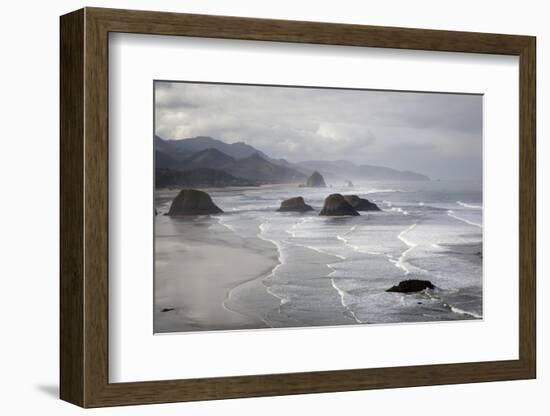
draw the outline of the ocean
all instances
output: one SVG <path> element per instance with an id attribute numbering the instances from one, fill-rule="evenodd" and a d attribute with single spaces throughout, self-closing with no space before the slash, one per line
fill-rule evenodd
<path id="1" fill-rule="evenodd" d="M 355 183 L 354 187 L 300 188 L 296 185 L 271 185 L 262 187 L 205 189 L 224 214 L 187 218 L 173 218 L 164 216 L 178 191 L 157 190 L 155 194 L 156 209 L 160 212 L 155 221 L 155 332 L 170 332 L 399 323 L 483 319 L 482 250 L 483 218 L 481 181 L 435 181 L 371 182 Z M 322 217 L 318 215 L 326 196 L 332 193 L 354 194 L 376 203 L 382 212 L 361 212 L 360 217 Z M 385 291 L 405 279 L 429 280 L 436 288 L 411 295 Z M 304 213 L 276 212 L 282 200 L 301 195 L 316 211 Z"/>

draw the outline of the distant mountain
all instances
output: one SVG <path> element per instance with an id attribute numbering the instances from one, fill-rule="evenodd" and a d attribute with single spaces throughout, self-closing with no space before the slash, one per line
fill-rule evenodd
<path id="1" fill-rule="evenodd" d="M 154 138 L 154 143 L 155 151 L 169 156 L 170 158 L 179 162 L 189 157 L 195 153 L 184 148 L 181 148 L 172 144 L 171 141 L 165 140 L 155 135 Z"/>
<path id="2" fill-rule="evenodd" d="M 238 142 L 229 144 L 219 140 L 206 136 L 199 136 L 191 138 L 172 140 L 165 140 L 155 135 L 155 149 L 162 152 L 170 155 L 176 160 L 181 161 L 190 156 L 198 152 L 210 149 L 215 149 L 235 159 L 243 159 L 258 154 L 273 164 L 294 169 L 299 168 L 284 159 L 275 159 L 271 158 L 263 152 L 243 142 Z"/>
<path id="3" fill-rule="evenodd" d="M 210 148 L 205 150 L 199 151 L 191 156 L 183 160 L 179 165 L 185 169 L 208 168 L 224 170 L 224 168 L 233 166 L 236 162 L 234 158 L 214 148 Z"/>
<path id="4" fill-rule="evenodd" d="M 242 159 L 253 155 L 257 153 L 267 158 L 269 157 L 253 147 L 242 142 L 231 143 L 231 144 L 206 136 L 198 136 L 193 138 L 189 138 L 173 140 L 164 140 L 157 136 L 155 137 L 163 142 L 159 144 L 166 149 L 161 151 L 174 151 L 192 154 L 209 149 L 215 149 L 223 153 L 236 159 Z"/>
<path id="5" fill-rule="evenodd" d="M 155 168 L 159 168 L 178 169 L 180 162 L 177 161 L 167 154 L 164 153 L 157 150 L 155 152 Z"/>
<path id="6" fill-rule="evenodd" d="M 306 176 L 302 173 L 292 168 L 279 165 L 273 163 L 269 160 L 258 153 L 256 153 L 246 158 L 237 160 L 235 164 L 231 166 L 226 166 L 224 170 L 236 176 L 247 178 L 280 183 L 291 182 L 297 182 L 305 180 Z"/>
<path id="7" fill-rule="evenodd" d="M 261 182 L 236 177 L 220 170 L 205 168 L 201 168 L 182 171 L 160 168 L 155 171 L 155 188 L 190 187 L 217 187 L 240 186 L 259 186 Z"/>
<path id="8" fill-rule="evenodd" d="M 234 178 L 251 181 L 256 184 L 260 183 L 276 183 L 299 182 L 305 180 L 306 176 L 301 172 L 292 168 L 288 162 L 279 164 L 260 151 L 243 143 L 227 144 L 211 138 L 203 137 L 173 141 L 163 140 L 156 135 L 155 139 L 156 159 L 156 168 L 161 169 L 167 169 L 175 171 L 190 171 L 198 169 L 214 169 L 230 175 Z M 211 175 L 205 175 L 203 179 L 210 178 L 218 182 L 218 178 Z M 248 155 L 244 157 L 234 157 L 227 153 L 228 150 L 234 155 Z M 172 179 L 166 180 L 162 179 L 162 183 L 171 183 Z M 225 178 L 224 181 L 231 182 L 231 178 Z M 171 172 L 170 177 L 175 176 Z M 205 147 L 211 145 L 215 147 Z"/>
<path id="9" fill-rule="evenodd" d="M 385 167 L 369 165 L 358 165 L 352 162 L 344 160 L 326 161 L 312 160 L 314 161 L 307 161 L 299 162 L 295 164 L 303 169 L 308 169 L 311 171 L 318 171 L 326 178 L 333 180 L 338 180 L 347 181 L 352 179 L 365 180 L 400 180 L 423 181 L 431 180 L 427 176 L 417 173 L 409 171 L 401 171 L 394 169 Z"/>
<path id="10" fill-rule="evenodd" d="M 192 138 L 173 140 L 165 140 L 155 135 L 155 161 L 157 169 L 166 169 L 171 171 L 190 172 L 198 169 L 203 175 L 200 180 L 207 183 L 203 186 L 208 186 L 208 178 L 215 183 L 236 181 L 230 178 L 220 179 L 219 173 L 215 175 L 211 172 L 207 173 L 204 169 L 214 170 L 227 174 L 236 179 L 253 183 L 305 183 L 307 177 L 315 171 L 320 172 L 328 181 L 371 180 L 430 180 L 427 176 L 414 172 L 398 170 L 380 166 L 358 165 L 345 160 L 327 161 L 316 160 L 292 163 L 284 159 L 274 159 L 254 147 L 242 142 L 228 144 L 210 137 L 200 136 Z M 174 176 L 174 172 L 166 172 L 162 175 Z"/>

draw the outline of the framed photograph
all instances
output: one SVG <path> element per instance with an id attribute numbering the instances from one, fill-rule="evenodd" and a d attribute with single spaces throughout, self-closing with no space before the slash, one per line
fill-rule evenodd
<path id="1" fill-rule="evenodd" d="M 60 398 L 83 407 L 93 407 L 526 379 L 536 378 L 536 344 L 535 37 L 91 8 L 84 8 L 61 17 L 61 303 Z"/>

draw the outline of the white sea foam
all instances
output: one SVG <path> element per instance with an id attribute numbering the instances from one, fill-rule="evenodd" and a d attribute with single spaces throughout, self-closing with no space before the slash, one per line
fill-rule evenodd
<path id="1" fill-rule="evenodd" d="M 353 311 L 346 302 L 346 292 L 338 286 L 333 276 L 336 273 L 335 264 L 327 263 L 327 266 L 332 270 L 328 275 L 331 281 L 331 285 L 335 290 L 339 296 L 340 302 L 343 307 L 354 320 L 358 323 L 364 323 L 360 320 L 359 320 Z M 289 241 L 288 243 L 292 245 L 309 249 L 325 255 L 327 255 L 335 257 L 342 261 L 346 261 L 346 257 L 340 254 L 335 253 L 328 250 L 313 246 L 299 243 L 295 241 Z M 294 238 L 297 238 L 297 229 L 307 221 L 307 219 L 302 219 L 301 221 L 295 224 L 286 231 L 289 234 Z M 353 225 L 347 232 L 342 235 L 344 236 L 337 235 L 336 239 L 349 246 L 346 239 L 342 237 L 348 235 L 357 229 L 357 225 Z"/>
<path id="2" fill-rule="evenodd" d="M 391 211 L 398 212 L 404 215 L 409 215 L 409 212 L 399 207 L 393 207 L 389 210 Z"/>
<path id="3" fill-rule="evenodd" d="M 461 221 L 467 224 L 480 228 L 482 228 L 482 225 L 478 223 L 465 219 L 456 215 L 453 210 L 447 210 L 448 216 L 449 216 L 459 221 Z"/>
<path id="4" fill-rule="evenodd" d="M 239 232 L 238 233 L 237 228 L 230 224 L 228 224 L 226 218 L 225 218 L 221 216 L 212 216 L 212 218 L 215 218 L 221 226 L 222 226 L 228 229 L 234 233 L 240 236 L 241 236 Z"/>
<path id="5" fill-rule="evenodd" d="M 373 255 L 380 255 L 381 253 L 369 250 L 366 250 L 362 248 L 363 247 L 357 245 L 351 244 L 349 238 L 346 237 L 350 235 L 350 234 L 354 232 L 358 227 L 358 225 L 354 225 L 350 230 L 341 235 L 337 235 L 336 238 L 341 241 L 347 246 L 351 248 L 354 251 L 359 253 L 363 253 Z"/>
<path id="6" fill-rule="evenodd" d="M 379 193 L 398 193 L 405 192 L 407 191 L 397 189 L 385 188 L 380 189 L 374 188 L 372 188 L 365 192 L 366 194 Z"/>
<path id="7" fill-rule="evenodd" d="M 241 312 L 237 310 L 233 310 L 232 308 L 228 306 L 228 303 L 231 299 L 233 295 L 233 290 L 234 290 L 242 285 L 237 285 L 236 287 L 228 291 L 224 300 L 222 303 L 222 308 L 232 313 L 235 313 L 247 316 Z M 254 315 L 259 319 L 268 327 L 274 327 L 266 320 L 265 320 L 263 316 L 259 315 Z"/>
<path id="8" fill-rule="evenodd" d="M 459 201 L 456 201 L 457 204 L 461 206 L 466 208 L 477 209 L 482 209 L 482 206 L 480 205 L 470 204 Z"/>
<path id="9" fill-rule="evenodd" d="M 463 315 L 470 316 L 477 319 L 481 319 L 483 317 L 482 316 L 474 312 L 472 312 L 466 311 L 448 304 L 447 306 L 451 309 L 452 312 Z"/>
<path id="10" fill-rule="evenodd" d="M 265 223 L 261 223 L 259 227 L 260 231 L 257 235 L 257 237 L 265 241 L 272 243 L 277 248 L 278 254 L 278 263 L 271 271 L 268 275 L 262 278 L 261 282 L 266 287 L 266 292 L 276 298 L 280 300 L 280 307 L 286 303 L 287 303 L 291 300 L 273 292 L 270 287 L 265 283 L 268 278 L 276 275 L 276 271 L 285 263 L 286 257 L 284 253 L 282 244 L 277 241 L 264 236 L 267 227 L 267 223 L 263 222 Z"/>
<path id="11" fill-rule="evenodd" d="M 326 265 L 333 270 L 328 276 L 330 278 L 332 287 L 335 289 L 339 296 L 341 305 L 347 310 L 350 315 L 358 324 L 365 323 L 359 319 L 351 308 L 346 301 L 346 295 L 348 294 L 337 285 L 333 276 L 336 272 L 332 264 Z"/>
<path id="12" fill-rule="evenodd" d="M 431 299 L 441 302 L 443 306 L 448 308 L 454 313 L 462 315 L 470 316 L 477 319 L 481 319 L 483 317 L 482 316 L 474 312 L 464 310 L 447 303 L 442 299 L 440 297 L 433 294 L 429 291 L 425 291 L 425 294 Z"/>
<path id="13" fill-rule="evenodd" d="M 357 229 L 357 225 L 353 225 L 350 230 L 341 235 L 337 235 L 336 238 L 340 241 L 341 241 L 347 246 L 351 248 L 355 251 L 361 251 L 358 246 L 355 246 L 349 243 L 349 241 L 346 237 Z"/>
<path id="14" fill-rule="evenodd" d="M 302 220 L 292 225 L 289 229 L 285 230 L 285 232 L 289 234 L 293 237 L 296 238 L 296 229 L 300 226 L 307 221 L 307 218 L 303 218 Z"/>
<path id="15" fill-rule="evenodd" d="M 348 258 L 344 256 L 339 254 L 338 254 L 322 249 L 318 247 L 308 245 L 299 243 L 294 241 L 289 241 L 288 244 L 295 246 L 304 248 L 312 250 L 322 254 L 335 257 L 341 260 L 345 260 Z"/>
<path id="16" fill-rule="evenodd" d="M 414 223 L 398 235 L 398 239 L 399 239 L 409 247 L 409 248 L 402 252 L 401 256 L 396 260 L 390 259 L 391 262 L 395 264 L 395 266 L 403 270 L 405 275 L 410 274 L 410 270 L 405 266 L 404 261 L 407 254 L 413 250 L 417 245 L 409 241 L 404 237 L 407 233 L 411 231 L 416 227 L 417 223 Z"/>

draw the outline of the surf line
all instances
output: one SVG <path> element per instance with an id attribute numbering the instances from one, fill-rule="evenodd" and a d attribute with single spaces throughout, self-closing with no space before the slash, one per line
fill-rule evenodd
<path id="1" fill-rule="evenodd" d="M 350 229 L 341 235 L 336 235 L 336 239 L 343 242 L 343 243 L 351 248 L 355 251 L 359 251 L 358 248 L 358 247 L 351 245 L 345 237 L 352 233 L 357 229 L 358 225 L 353 225 Z"/>
<path id="2" fill-rule="evenodd" d="M 297 228 L 299 227 L 306 222 L 307 218 L 304 218 L 292 225 L 289 229 L 288 229 L 284 231 L 289 234 L 294 238 L 296 238 Z"/>
<path id="3" fill-rule="evenodd" d="M 277 295 L 271 291 L 269 287 L 265 284 L 264 280 L 274 275 L 276 269 L 283 264 L 283 255 L 282 250 L 275 241 L 265 238 L 261 234 L 264 232 L 263 223 L 259 227 L 260 231 L 256 236 L 257 238 L 275 245 L 278 253 L 278 264 L 270 271 L 251 278 L 241 282 L 236 285 L 227 292 L 225 298 L 222 303 L 222 308 L 230 312 L 251 318 L 255 318 L 261 320 L 268 328 L 273 328 L 273 325 L 268 322 L 262 314 L 256 314 L 252 313 L 248 314 L 244 312 L 235 310 L 230 307 L 228 303 L 229 303 L 233 295 L 233 291 L 234 291 L 244 285 L 256 280 L 260 280 L 261 284 L 265 287 L 267 293 L 279 301 L 279 312 L 281 307 L 287 300 Z M 215 216 L 220 225 L 224 226 L 228 229 L 233 232 L 245 242 L 246 238 L 237 232 L 235 228 L 225 223 L 221 217 Z"/>
<path id="4" fill-rule="evenodd" d="M 264 323 L 268 328 L 274 328 L 264 317 L 260 315 L 250 314 L 250 315 L 243 312 L 234 310 L 229 307 L 227 303 L 231 300 L 233 294 L 232 292 L 239 287 L 253 280 L 257 279 L 257 276 L 251 279 L 240 283 L 227 292 L 226 296 L 222 303 L 222 307 L 229 312 L 244 316 L 249 318 L 258 319 Z"/>
<path id="5" fill-rule="evenodd" d="M 243 312 L 233 310 L 228 304 L 232 297 L 233 291 L 245 284 L 249 283 L 252 281 L 258 280 L 265 289 L 266 293 L 276 299 L 279 304 L 277 308 L 280 314 L 281 308 L 284 304 L 289 302 L 291 300 L 278 295 L 266 284 L 266 280 L 271 277 L 274 276 L 278 268 L 284 264 L 284 256 L 281 245 L 276 241 L 266 237 L 262 234 L 266 231 L 266 222 L 259 224 L 259 231 L 256 235 L 257 238 L 270 243 L 275 246 L 277 253 L 277 260 L 278 264 L 274 266 L 271 270 L 266 273 L 262 273 L 257 276 L 238 284 L 230 290 L 228 292 L 222 304 L 222 307 L 227 310 L 242 315 L 260 319 L 266 326 L 272 328 L 273 326 L 267 319 L 267 314 L 254 313 L 250 316 Z M 264 222 L 266 218 L 263 218 Z"/>
<path id="6" fill-rule="evenodd" d="M 418 245 L 409 241 L 404 238 L 405 234 L 411 231 L 416 227 L 418 223 L 414 223 L 398 235 L 398 239 L 408 246 L 409 248 L 402 252 L 401 256 L 396 260 L 390 259 L 390 262 L 394 263 L 394 265 L 404 271 L 404 274 L 407 275 L 412 272 L 404 265 L 404 260 L 408 253 L 414 249 Z"/>
<path id="7" fill-rule="evenodd" d="M 463 207 L 473 209 L 482 209 L 482 206 L 480 205 L 471 204 L 465 203 L 461 201 L 456 201 L 457 204 Z"/>
<path id="8" fill-rule="evenodd" d="M 427 291 L 425 291 L 426 296 L 430 299 L 432 299 L 441 302 L 444 307 L 446 307 L 456 314 L 469 316 L 474 318 L 477 319 L 482 319 L 482 316 L 474 312 L 471 312 L 463 310 L 452 305 L 446 302 L 441 298 L 438 296 L 432 294 Z"/>
<path id="9" fill-rule="evenodd" d="M 351 229 L 341 235 L 337 235 L 336 238 L 341 241 L 347 246 L 351 248 L 352 250 L 356 252 L 361 253 L 372 255 L 379 255 L 382 253 L 372 251 L 364 250 L 359 246 L 354 245 L 349 243 L 349 240 L 345 237 L 347 236 L 354 232 L 359 226 L 360 225 L 354 225 Z"/>
<path id="10" fill-rule="evenodd" d="M 266 237 L 262 235 L 265 231 L 266 227 L 265 228 L 266 223 L 261 223 L 259 226 L 260 231 L 257 235 L 257 237 L 265 241 L 269 242 L 275 246 L 278 252 L 278 263 L 271 271 L 267 276 L 262 276 L 261 283 L 266 288 L 266 292 L 272 296 L 279 300 L 279 313 L 281 310 L 281 308 L 284 304 L 289 302 L 291 300 L 274 293 L 270 286 L 266 285 L 266 280 L 271 277 L 275 277 L 276 271 L 283 265 L 285 260 L 281 244 L 274 240 Z"/>
<path id="11" fill-rule="evenodd" d="M 212 216 L 212 218 L 216 219 L 218 222 L 218 224 L 224 227 L 239 237 L 244 238 L 244 236 L 240 234 L 237 230 L 237 228 L 232 225 L 228 224 L 224 219 L 223 217 L 219 216 Z"/>
<path id="12" fill-rule="evenodd" d="M 448 216 L 453 218 L 457 220 L 465 223 L 469 225 L 476 226 L 474 227 L 482 228 L 482 225 L 478 223 L 473 222 L 463 218 L 456 216 L 453 210 L 448 210 L 447 212 Z"/>
<path id="13" fill-rule="evenodd" d="M 345 298 L 346 292 L 339 287 L 336 283 L 334 276 L 337 272 L 334 266 L 340 262 L 335 263 L 327 263 L 327 267 L 332 271 L 326 276 L 330 279 L 331 285 L 338 295 L 342 306 L 347 313 L 343 314 L 348 317 L 352 317 L 355 322 L 359 324 L 365 323 L 357 317 L 355 313 L 347 303 Z M 294 246 L 301 247 L 318 252 L 319 253 L 337 258 L 341 262 L 346 260 L 346 257 L 320 248 L 302 244 L 293 241 L 287 243 Z M 349 245 L 343 236 L 350 235 L 358 227 L 355 225 L 341 236 L 337 234 L 336 239 L 340 241 L 345 245 L 353 248 L 353 246 Z M 294 238 L 296 238 L 296 229 L 307 221 L 304 218 L 302 221 L 295 224 L 290 229 L 285 232 L 289 233 Z"/>
<path id="14" fill-rule="evenodd" d="M 326 265 L 333 271 L 326 277 L 329 277 L 331 282 L 332 287 L 334 288 L 340 298 L 340 303 L 348 313 L 359 325 L 365 323 L 359 319 L 355 313 L 351 308 L 346 301 L 346 297 L 347 293 L 337 285 L 334 276 L 337 272 L 334 266 L 338 263 L 328 264 Z M 342 242 L 346 246 L 357 252 L 362 252 L 357 246 L 351 245 L 345 237 L 349 235 L 355 231 L 358 227 L 358 225 L 354 225 L 347 231 L 342 235 L 337 235 L 336 239 Z M 341 260 L 345 260 L 344 256 Z"/>
<path id="15" fill-rule="evenodd" d="M 336 292 L 339 296 L 340 302 L 343 307 L 356 322 L 360 324 L 365 323 L 359 319 L 351 309 L 345 300 L 346 292 L 337 286 L 333 276 L 336 272 L 336 270 L 333 266 L 339 263 L 327 263 L 327 267 L 332 270 L 327 276 L 331 280 L 331 285 Z M 285 241 L 286 243 L 293 246 L 300 247 L 314 251 L 327 256 L 335 257 L 341 261 L 345 261 L 347 257 L 337 254 L 331 253 L 322 249 L 294 242 Z M 270 292 L 273 296 L 277 296 L 276 295 L 275 295 Z"/>
<path id="16" fill-rule="evenodd" d="M 333 276 L 336 272 L 332 264 L 327 264 L 328 267 L 333 270 L 328 276 L 330 279 L 332 286 L 338 294 L 340 298 L 340 303 L 353 319 L 359 324 L 365 323 L 359 319 L 351 308 L 347 303 L 345 299 L 346 293 L 345 291 L 338 287 Z"/>

